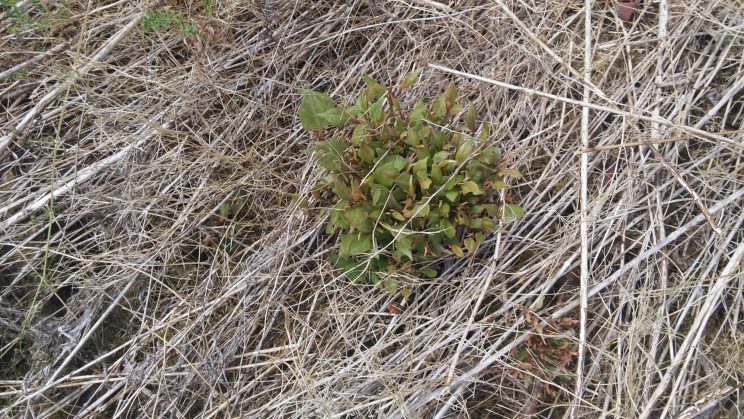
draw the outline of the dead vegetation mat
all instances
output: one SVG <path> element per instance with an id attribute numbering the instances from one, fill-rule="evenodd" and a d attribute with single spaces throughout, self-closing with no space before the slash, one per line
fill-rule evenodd
<path id="1" fill-rule="evenodd" d="M 742 415 L 739 393 L 744 377 L 744 344 L 742 340 L 744 223 L 744 5 L 738 0 L 644 1 L 630 17 L 609 1 L 454 0 L 340 1 L 26 1 L 0 1 L 0 407 L 3 417 L 563 417 L 694 417 L 698 414 Z M 491 140 L 524 175 L 508 192 L 528 213 L 524 220 L 504 226 L 471 256 L 451 262 L 438 279 L 410 279 L 411 296 L 407 301 L 369 284 L 352 284 L 332 269 L 327 259 L 337 240 L 323 233 L 328 204 L 308 193 L 323 173 L 302 153 L 314 140 L 302 131 L 297 117 L 300 87 L 327 92 L 340 102 L 351 102 L 365 73 L 391 85 L 415 68 L 423 68 L 422 78 L 404 100 L 434 97 L 451 82 L 478 107 L 478 120 L 492 124 Z M 299 206 L 297 196 L 311 199 L 309 209 Z"/>

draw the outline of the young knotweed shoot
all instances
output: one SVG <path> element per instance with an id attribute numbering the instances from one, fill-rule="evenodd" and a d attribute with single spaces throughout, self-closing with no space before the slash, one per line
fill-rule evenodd
<path id="1" fill-rule="evenodd" d="M 488 145 L 489 127 L 483 123 L 476 138 L 476 109 L 472 103 L 466 109 L 459 102 L 457 88 L 452 84 L 428 106 L 420 100 L 410 109 L 405 109 L 397 97 L 418 79 L 418 71 L 407 76 L 396 89 L 386 87 L 370 77 L 363 77 L 365 87 L 352 106 L 338 106 L 327 94 L 303 89 L 299 115 L 302 126 L 320 141 L 307 151 L 328 174 L 315 190 L 330 189 L 335 196 L 335 206 L 331 209 L 326 233 L 340 235 L 339 253 L 330 259 L 351 281 L 366 279 L 393 292 L 399 288 L 394 276 L 404 274 L 433 278 L 438 275 L 438 264 L 447 256 L 461 257 L 474 253 L 485 237 L 497 227 L 496 219 L 508 222 L 522 218 L 525 212 L 515 204 L 498 204 L 497 193 L 506 188 L 505 177 L 522 178 L 517 169 L 503 167 L 499 147 Z"/>
<path id="2" fill-rule="evenodd" d="M 168 29 L 175 29 L 179 30 L 186 36 L 193 36 L 196 32 L 196 28 L 194 24 L 186 20 L 180 13 L 168 10 L 150 10 L 146 12 L 141 24 L 145 32 L 149 32 Z"/>

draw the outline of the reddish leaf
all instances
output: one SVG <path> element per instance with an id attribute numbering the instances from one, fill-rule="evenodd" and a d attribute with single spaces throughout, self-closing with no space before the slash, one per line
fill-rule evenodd
<path id="1" fill-rule="evenodd" d="M 626 22 L 632 21 L 634 14 L 638 7 L 638 3 L 637 0 L 632 1 L 625 1 L 617 3 L 615 7 L 615 10 L 620 19 Z"/>

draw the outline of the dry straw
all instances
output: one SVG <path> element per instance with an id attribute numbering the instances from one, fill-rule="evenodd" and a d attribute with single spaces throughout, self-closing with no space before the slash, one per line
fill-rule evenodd
<path id="1" fill-rule="evenodd" d="M 704 412 L 742 416 L 741 394 L 744 366 L 742 336 L 744 229 L 744 96 L 744 7 L 739 0 L 642 1 L 628 21 L 619 18 L 612 1 L 288 1 L 98 2 L 76 1 L 23 2 L 4 7 L 0 27 L 0 355 L 0 403 L 3 417 L 306 417 L 565 417 L 693 417 Z M 493 128 L 490 139 L 526 177 L 507 192 L 527 210 L 527 217 L 490 238 L 473 257 L 453 262 L 438 279 L 412 280 L 413 297 L 406 303 L 373 286 L 351 284 L 327 263 L 336 240 L 324 234 L 323 202 L 309 193 L 323 173 L 301 153 L 314 141 L 300 129 L 298 87 L 326 91 L 338 101 L 350 101 L 365 73 L 392 85 L 413 69 L 424 67 L 421 79 L 407 99 L 435 95 L 452 81 Z M 167 13 L 180 24 L 154 28 L 152 9 Z M 310 209 L 300 208 L 296 195 L 309 199 Z"/>

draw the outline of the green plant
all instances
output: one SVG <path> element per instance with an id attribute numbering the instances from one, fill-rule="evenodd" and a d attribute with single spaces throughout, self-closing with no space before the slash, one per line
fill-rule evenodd
<path id="1" fill-rule="evenodd" d="M 67 16 L 65 12 L 60 10 L 52 11 L 40 1 L 33 1 L 27 6 L 27 10 L 19 6 L 17 0 L 0 0 L 0 12 L 10 19 L 10 31 L 18 36 L 23 30 L 31 30 L 35 32 L 41 32 L 48 31 L 56 21 L 64 20 Z"/>
<path id="2" fill-rule="evenodd" d="M 308 150 L 321 167 L 331 172 L 315 189 L 330 188 L 338 202 L 331 210 L 326 233 L 340 233 L 340 252 L 331 261 L 352 280 L 368 279 L 393 291 L 397 289 L 396 273 L 437 277 L 437 260 L 448 255 L 462 257 L 467 253 L 473 253 L 484 240 L 484 234 L 494 231 L 500 218 L 508 222 L 523 216 L 522 209 L 513 204 L 499 205 L 495 194 L 506 187 L 505 177 L 521 178 L 516 169 L 503 167 L 500 150 L 496 146 L 488 145 L 489 129 L 486 123 L 476 132 L 476 109 L 472 104 L 465 108 L 460 104 L 456 87 L 452 84 L 428 106 L 420 100 L 408 111 L 397 98 L 418 79 L 418 71 L 408 75 L 398 88 L 388 88 L 369 77 L 362 77 L 366 86 L 352 106 L 337 106 L 327 94 L 303 89 L 299 115 L 303 127 L 320 141 Z"/>
<path id="3" fill-rule="evenodd" d="M 145 15 L 142 21 L 142 28 L 147 32 L 173 28 L 181 31 L 187 36 L 193 36 L 196 32 L 196 26 L 192 23 L 188 23 L 184 20 L 183 16 L 179 13 L 168 10 L 149 10 Z"/>
<path id="4" fill-rule="evenodd" d="M 10 74 L 4 78 L 0 79 L 0 81 L 17 81 L 17 80 L 25 78 L 28 74 L 28 69 L 26 68 L 22 68 Z"/>
<path id="5" fill-rule="evenodd" d="M 29 20 L 29 17 L 25 10 L 17 6 L 17 0 L 0 0 L 0 10 L 13 22 L 14 26 L 25 23 Z"/>

